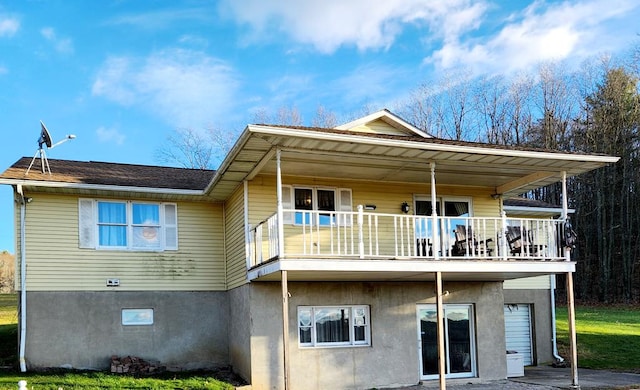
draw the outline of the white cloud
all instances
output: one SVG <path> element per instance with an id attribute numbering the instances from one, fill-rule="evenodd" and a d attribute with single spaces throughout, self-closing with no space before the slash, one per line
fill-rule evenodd
<path id="1" fill-rule="evenodd" d="M 101 96 L 116 103 L 127 106 L 140 107 L 160 117 L 172 126 L 199 128 L 211 122 L 217 122 L 231 111 L 238 83 L 234 70 L 222 61 L 199 52 L 186 50 L 174 49 L 154 52 L 146 58 L 118 57 L 109 58 L 102 66 L 98 72 L 92 88 L 93 96 Z"/>
<path id="2" fill-rule="evenodd" d="M 40 30 L 41 35 L 48 41 L 53 44 L 53 48 L 60 53 L 69 54 L 74 52 L 74 49 L 72 41 L 70 38 L 62 37 L 58 37 L 54 29 L 50 27 L 45 27 Z"/>
<path id="3" fill-rule="evenodd" d="M 20 22 L 16 18 L 4 16 L 0 15 L 0 37 L 10 37 L 14 35 L 18 31 L 20 27 Z"/>
<path id="4" fill-rule="evenodd" d="M 629 11 L 638 6 L 629 1 L 620 1 L 595 0 L 582 2 L 567 2 L 547 4 L 541 1 L 535 2 L 523 11 L 511 15 L 501 30 L 493 36 L 480 37 L 470 41 L 459 38 L 445 40 L 442 47 L 425 60 L 441 69 L 460 67 L 466 67 L 476 72 L 505 73 L 522 70 L 527 70 L 541 62 L 580 57 L 579 60 L 592 56 L 612 48 L 612 42 L 621 38 L 611 35 L 611 29 L 607 31 L 603 26 L 608 22 L 625 17 Z"/>
<path id="5" fill-rule="evenodd" d="M 116 129 L 112 128 L 99 127 L 96 131 L 96 136 L 97 134 L 98 140 L 102 143 L 114 143 L 118 145 L 122 145 L 127 137 Z"/>
<path id="6" fill-rule="evenodd" d="M 221 8 L 223 13 L 228 14 L 238 22 L 249 26 L 253 34 L 249 39 L 263 39 L 268 36 L 269 30 L 274 29 L 286 34 L 295 41 L 313 46 L 320 52 L 331 53 L 343 46 L 355 46 L 360 50 L 388 48 L 402 32 L 403 27 L 409 23 L 428 23 L 434 35 L 456 35 L 477 27 L 480 17 L 486 8 L 485 3 L 471 0 L 417 0 L 413 1 L 397 0 L 319 0 L 297 1 L 282 0 L 274 1 L 250 0 L 242 1 L 226 0 Z"/>

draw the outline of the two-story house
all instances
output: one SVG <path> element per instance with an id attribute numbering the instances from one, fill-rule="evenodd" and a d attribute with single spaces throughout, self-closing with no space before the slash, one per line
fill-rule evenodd
<path id="1" fill-rule="evenodd" d="M 527 306 L 528 348 L 525 365 L 553 361 L 549 275 L 567 274 L 569 282 L 576 266 L 565 243 L 566 193 L 560 219 L 507 213 L 503 199 L 618 161 L 616 157 L 518 148 L 436 139 L 385 110 L 332 129 L 249 124 L 216 171 L 105 163 L 49 160 L 51 172 L 27 171 L 31 159 L 22 158 L 0 176 L 0 182 L 14 187 L 16 203 L 15 219 L 21 295 L 20 352 L 22 367 L 106 368 L 111 355 L 135 355 L 190 369 L 229 365 L 256 389 L 355 389 L 416 384 L 421 381 L 463 378 L 465 382 L 503 379 L 507 376 L 505 320 L 510 309 Z"/>

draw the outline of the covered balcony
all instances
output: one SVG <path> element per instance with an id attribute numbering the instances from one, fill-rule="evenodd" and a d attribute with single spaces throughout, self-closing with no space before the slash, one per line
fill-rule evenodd
<path id="1" fill-rule="evenodd" d="M 283 210 L 283 218 L 290 223 L 283 224 L 283 245 L 279 246 L 278 213 L 274 214 L 251 229 L 250 240 L 250 268 L 279 259 L 337 259 L 442 261 L 461 260 L 502 261 L 515 260 L 542 261 L 567 261 L 563 245 L 563 238 L 565 234 L 565 223 L 561 220 L 524 218 L 438 217 L 367 212 L 361 204 L 355 212 L 334 212 Z"/>

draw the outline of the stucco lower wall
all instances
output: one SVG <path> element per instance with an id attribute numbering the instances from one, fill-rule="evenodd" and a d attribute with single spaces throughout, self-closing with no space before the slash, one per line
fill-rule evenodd
<path id="1" fill-rule="evenodd" d="M 248 382 L 250 382 L 251 374 L 251 336 L 250 297 L 250 289 L 249 284 L 233 289 L 228 292 L 230 308 L 229 318 L 230 322 L 229 331 L 229 359 L 234 372 L 239 375 Z"/>
<path id="2" fill-rule="evenodd" d="M 129 355 L 158 361 L 163 365 L 188 369 L 209 368 L 229 365 L 228 324 L 229 309 L 226 292 L 136 292 L 115 291 L 111 292 L 28 292 L 26 360 L 29 368 L 58 367 L 62 366 L 83 369 L 107 369 L 111 355 L 125 356 Z M 122 308 L 153 308 L 154 325 L 125 326 L 121 325 L 121 312 Z"/>
<path id="3" fill-rule="evenodd" d="M 550 294 L 550 290 L 526 289 L 513 290 L 509 289 L 504 289 L 504 300 L 505 304 L 530 304 L 533 315 L 532 322 L 532 327 L 534 355 L 534 363 L 538 365 L 554 361 L 553 353 L 551 315 Z"/>
<path id="4" fill-rule="evenodd" d="M 417 303 L 435 303 L 434 287 L 433 283 L 402 283 L 358 282 L 333 283 L 329 282 L 306 283 L 290 282 L 289 286 L 290 376 L 291 389 L 360 389 L 417 384 L 420 380 L 418 338 Z M 505 379 L 506 371 L 502 283 L 445 283 L 445 288 L 449 293 L 444 298 L 445 304 L 461 303 L 474 305 L 476 330 L 477 368 L 479 380 Z M 251 346 L 252 390 L 283 389 L 281 302 L 281 283 L 251 283 L 251 315 L 252 337 Z M 303 305 L 357 305 L 370 305 L 371 347 L 327 348 L 298 348 L 297 307 Z M 465 383 L 475 379 L 466 377 Z"/>

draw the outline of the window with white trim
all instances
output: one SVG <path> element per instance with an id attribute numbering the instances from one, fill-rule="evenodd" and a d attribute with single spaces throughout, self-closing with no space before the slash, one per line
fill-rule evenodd
<path id="1" fill-rule="evenodd" d="M 324 226 L 336 223 L 336 212 L 352 212 L 352 201 L 351 190 L 345 188 L 315 187 L 295 186 L 283 185 L 282 197 L 283 209 L 288 210 L 301 210 L 294 212 L 285 212 L 284 219 L 284 223 L 299 224 L 310 224 Z M 340 224 L 345 224 L 351 219 L 350 216 L 343 215 L 339 220 Z"/>
<path id="2" fill-rule="evenodd" d="M 298 322 L 299 346 L 304 347 L 331 347 L 370 346 L 370 334 L 369 307 L 362 305 L 357 306 L 298 306 Z"/>
<path id="3" fill-rule="evenodd" d="M 79 248 L 125 250 L 149 250 L 154 251 L 177 250 L 177 205 L 172 203 L 161 203 L 130 201 L 79 199 Z"/>

